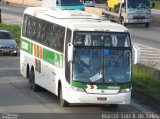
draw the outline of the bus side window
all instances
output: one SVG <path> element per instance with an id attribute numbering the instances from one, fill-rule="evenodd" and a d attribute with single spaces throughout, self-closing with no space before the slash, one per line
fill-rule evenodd
<path id="1" fill-rule="evenodd" d="M 28 15 L 24 15 L 23 28 L 23 33 L 22 31 L 23 36 L 26 36 L 27 32 L 27 24 L 29 16 Z"/>
<path id="2" fill-rule="evenodd" d="M 48 24 L 50 23 L 46 23 L 44 28 L 43 31 L 44 29 L 43 34 L 43 44 L 47 46 L 49 46 L 49 42 L 48 38 L 50 25 Z"/>
<path id="3" fill-rule="evenodd" d="M 55 48 L 55 35 L 54 24 L 52 24 L 51 27 L 51 34 L 50 38 L 49 47 L 54 48 Z"/>

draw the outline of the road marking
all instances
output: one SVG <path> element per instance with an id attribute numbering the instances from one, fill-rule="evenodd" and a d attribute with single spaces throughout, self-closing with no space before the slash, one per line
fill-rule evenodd
<path id="1" fill-rule="evenodd" d="M 160 69 L 160 49 L 154 48 L 149 46 L 136 43 L 133 43 L 133 44 L 138 46 L 140 48 L 141 52 L 141 58 L 139 59 L 141 59 L 140 63 L 150 66 L 154 67 L 155 68 Z"/>
<path id="2" fill-rule="evenodd" d="M 6 14 L 2 14 L 2 22 L 8 24 L 17 25 L 21 26 L 23 18 L 21 17 L 10 15 Z M 11 19 L 12 19 L 12 20 L 11 21 Z"/>

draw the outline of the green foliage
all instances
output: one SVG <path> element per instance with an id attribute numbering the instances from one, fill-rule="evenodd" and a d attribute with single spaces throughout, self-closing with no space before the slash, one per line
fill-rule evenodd
<path id="1" fill-rule="evenodd" d="M 0 24 L 0 29 L 3 30 L 7 30 L 11 32 L 13 35 L 15 39 L 16 37 L 16 41 L 19 46 L 20 44 L 20 38 L 21 28 L 19 26 L 13 25 Z"/>
<path id="2" fill-rule="evenodd" d="M 143 94 L 147 96 L 160 103 L 160 78 L 155 76 L 155 72 L 160 72 L 160 71 L 157 70 L 153 68 L 145 66 L 146 65 L 139 64 L 138 65 L 134 65 L 133 68 L 133 90 L 134 90 Z"/>
<path id="3" fill-rule="evenodd" d="M 155 1 L 154 0 L 150 3 L 152 4 L 156 4 L 155 5 L 154 9 L 160 9 L 160 0 L 158 1 L 159 0 Z"/>

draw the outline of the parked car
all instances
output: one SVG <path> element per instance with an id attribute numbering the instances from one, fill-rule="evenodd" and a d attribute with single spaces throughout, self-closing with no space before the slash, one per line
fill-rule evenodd
<path id="1" fill-rule="evenodd" d="M 17 56 L 18 48 L 17 49 L 17 44 L 12 34 L 8 31 L 4 30 L 0 30 L 0 53 L 6 54 L 10 54 L 16 56 Z"/>
<path id="2" fill-rule="evenodd" d="M 95 7 L 95 0 L 83 0 L 83 5 L 87 7 Z"/>

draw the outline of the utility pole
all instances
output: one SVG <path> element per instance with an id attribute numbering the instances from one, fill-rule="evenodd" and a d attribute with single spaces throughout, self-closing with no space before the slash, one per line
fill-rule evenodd
<path id="1" fill-rule="evenodd" d="M 1 7 L 0 10 L 0 25 L 2 23 L 1 12 Z"/>
<path id="2" fill-rule="evenodd" d="M 1 7 L 0 10 L 0 25 L 2 23 L 1 14 Z M 0 0 L 0 2 L 4 2 L 1 0 Z"/>

